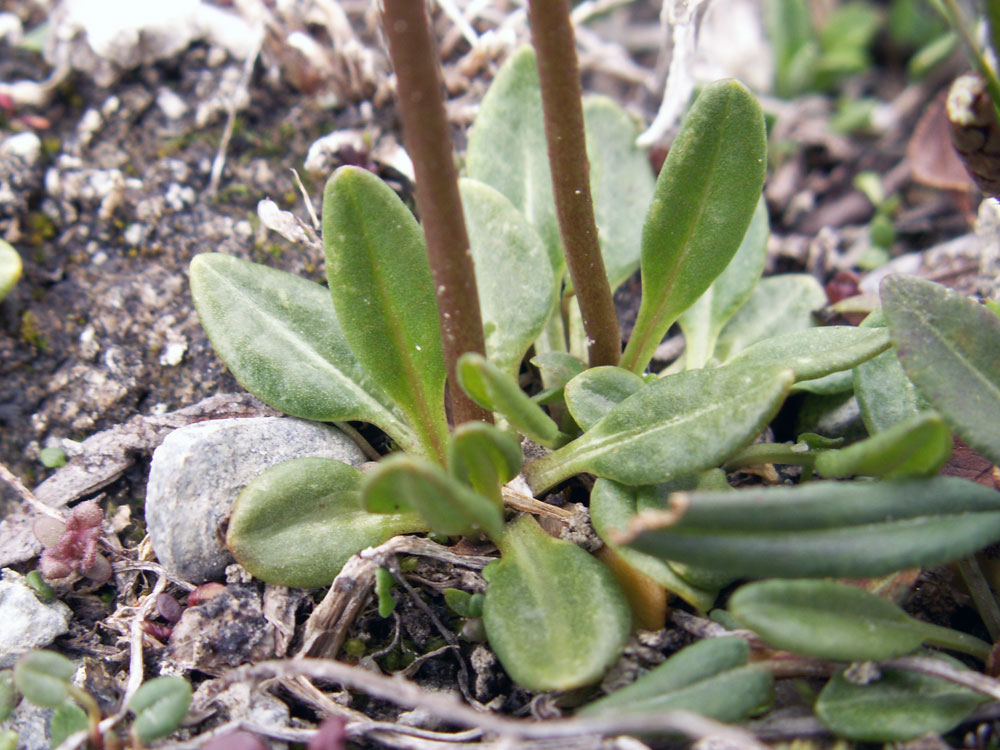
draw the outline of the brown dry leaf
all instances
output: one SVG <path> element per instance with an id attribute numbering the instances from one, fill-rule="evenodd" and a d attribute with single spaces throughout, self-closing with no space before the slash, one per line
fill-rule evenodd
<path id="1" fill-rule="evenodd" d="M 957 436 L 954 440 L 953 454 L 940 473 L 946 476 L 955 476 L 973 481 L 987 487 L 1000 489 L 1000 484 L 997 483 L 993 464 L 962 441 Z"/>
<path id="2" fill-rule="evenodd" d="M 907 146 L 907 158 L 909 162 L 912 179 L 921 184 L 940 189 L 967 192 L 975 189 L 975 185 L 965 169 L 951 142 L 950 129 L 945 106 L 947 93 L 943 91 L 928 107 L 919 121 Z"/>

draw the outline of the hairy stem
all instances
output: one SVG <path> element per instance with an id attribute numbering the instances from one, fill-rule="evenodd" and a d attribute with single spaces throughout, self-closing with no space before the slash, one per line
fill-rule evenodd
<path id="1" fill-rule="evenodd" d="M 413 163 L 417 186 L 416 201 L 426 241 L 428 256 L 434 278 L 445 362 L 448 375 L 448 397 L 451 419 L 455 425 L 468 421 L 492 421 L 491 415 L 470 400 L 457 385 L 455 364 L 462 353 L 475 352 L 486 355 L 473 262 L 463 215 L 442 91 L 442 83 L 437 54 L 423 0 L 384 0 L 383 22 L 393 67 L 397 78 L 398 102 L 406 149 Z"/>
<path id="2" fill-rule="evenodd" d="M 580 86 L 573 30 L 568 0 L 531 0 L 529 8 L 532 41 L 536 51 L 542 98 L 548 153 L 554 196 L 567 265 L 578 300 L 588 341 L 589 366 L 617 365 L 620 358 L 621 344 L 617 318 L 599 245 L 590 187 Z"/>

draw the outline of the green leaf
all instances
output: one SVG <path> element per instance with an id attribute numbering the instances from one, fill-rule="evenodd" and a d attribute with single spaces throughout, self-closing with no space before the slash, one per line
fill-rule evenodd
<path id="1" fill-rule="evenodd" d="M 520 432 L 542 445 L 553 446 L 561 442 L 564 437 L 553 420 L 521 390 L 516 381 L 480 355 L 467 352 L 458 359 L 457 373 L 459 384 L 471 399 L 484 408 L 502 415 Z"/>
<path id="2" fill-rule="evenodd" d="M 725 325 L 749 298 L 765 267 L 767 240 L 770 232 L 766 201 L 761 196 L 739 248 L 725 269 L 698 300 L 677 319 L 684 334 L 685 342 L 684 360 L 686 369 L 702 368 L 710 361 L 719 335 Z"/>
<path id="3" fill-rule="evenodd" d="M 910 379 L 955 432 L 974 449 L 994 463 L 1000 463 L 1000 318 L 982 305 L 940 285 L 912 277 L 891 276 L 882 281 L 881 292 L 884 313 L 903 368 Z"/>
<path id="4" fill-rule="evenodd" d="M 130 733 L 141 742 L 146 743 L 168 735 L 178 728 L 187 712 L 192 698 L 192 690 L 187 681 L 178 676 L 166 676 L 156 678 L 144 683 L 130 699 L 128 707 L 135 715 Z"/>
<path id="5" fill-rule="evenodd" d="M 501 509 L 503 504 L 500 487 L 515 477 L 519 473 L 523 460 L 523 455 L 517 439 L 493 426 L 482 422 L 466 422 L 455 428 L 449 447 L 449 470 L 456 479 L 469 485 L 479 494 L 492 499 Z"/>
<path id="6" fill-rule="evenodd" d="M 741 244 L 760 198 L 765 173 L 767 148 L 763 114 L 755 97 L 743 85 L 729 79 L 705 86 L 685 119 L 661 171 L 643 229 L 641 262 L 643 295 L 633 333 L 623 355 L 622 366 L 635 372 L 643 371 L 671 324 L 704 293 L 716 277 L 724 270 Z"/>
<path id="7" fill-rule="evenodd" d="M 852 391 L 854 383 L 854 369 L 847 369 L 833 372 L 826 376 L 810 380 L 796 382 L 791 389 L 791 393 L 810 393 L 824 396 L 841 394 Z"/>
<path id="8" fill-rule="evenodd" d="M 350 557 L 365 548 L 383 543 L 397 534 L 426 530 L 426 525 L 414 514 L 375 515 L 366 511 L 360 501 L 361 473 L 346 464 L 325 458 L 304 458 L 282 463 L 260 474 L 240 494 L 234 506 L 227 533 L 227 545 L 238 562 L 255 576 L 269 583 L 304 588 L 329 585 Z"/>
<path id="9" fill-rule="evenodd" d="M 68 699 L 70 681 L 76 670 L 75 664 L 68 658 L 52 651 L 42 650 L 33 650 L 21 657 L 14 666 L 13 677 L 15 686 L 22 695 L 37 706 L 48 708 L 56 708 Z"/>
<path id="10" fill-rule="evenodd" d="M 868 438 L 843 449 L 826 451 L 817 456 L 815 463 L 816 472 L 825 477 L 845 477 L 853 475 L 880 476 L 893 478 L 911 476 L 934 476 L 944 465 L 952 453 L 953 441 L 950 432 L 935 412 L 927 412 L 910 418 Z"/>
<path id="11" fill-rule="evenodd" d="M 734 364 L 744 362 L 757 365 L 780 364 L 794 369 L 796 381 L 806 381 L 826 376 L 833 372 L 848 370 L 886 350 L 890 345 L 888 333 L 884 328 L 862 328 L 850 326 L 830 326 L 813 328 L 778 335 L 758 342 L 744 349 L 730 361 Z"/>
<path id="12" fill-rule="evenodd" d="M 629 278 L 639 266 L 643 221 L 654 192 L 655 180 L 645 151 L 636 146 L 637 130 L 635 122 L 613 99 L 596 96 L 585 98 L 583 104 L 591 189 L 605 269 L 612 291 Z"/>
<path id="13" fill-rule="evenodd" d="M 378 610 L 379 616 L 385 618 L 390 616 L 394 612 L 396 604 L 395 600 L 392 595 L 392 590 L 394 583 L 392 574 L 386 568 L 380 567 L 375 570 L 375 593 L 378 603 Z"/>
<path id="14" fill-rule="evenodd" d="M 268 267 L 215 253 L 195 256 L 190 265 L 190 280 L 193 299 L 203 326 L 216 352 L 243 387 L 272 406 L 291 415 L 318 421 L 366 421 L 378 426 L 409 450 L 419 449 L 417 439 L 404 414 L 395 406 L 389 396 L 372 380 L 348 346 L 327 290 L 320 285 Z"/>
<path id="15" fill-rule="evenodd" d="M 484 331 L 487 357 L 503 371 L 516 376 L 523 356 L 533 342 L 542 332 L 556 304 L 556 285 L 545 248 L 537 232 L 506 197 L 487 184 L 464 178 L 459 184 L 475 269 Z"/>
<path id="16" fill-rule="evenodd" d="M 718 593 L 718 588 L 694 586 L 675 571 L 670 564 L 656 557 L 625 547 L 618 546 L 611 541 L 615 533 L 625 529 L 636 513 L 637 489 L 599 478 L 595 483 L 590 498 L 590 517 L 595 530 L 604 542 L 629 565 L 701 611 L 706 611 L 713 605 Z"/>
<path id="17" fill-rule="evenodd" d="M 757 284 L 748 300 L 724 328 L 719 337 L 715 351 L 716 357 L 723 362 L 731 360 L 744 349 L 755 343 L 781 334 L 804 330 L 815 325 L 813 312 L 826 304 L 827 298 L 823 288 L 815 278 L 807 274 L 788 274 L 764 278 Z"/>
<path id="18" fill-rule="evenodd" d="M 89 729 L 89 723 L 87 714 L 81 707 L 71 701 L 67 700 L 54 709 L 49 724 L 49 739 L 51 748 L 56 748 L 60 745 L 71 735 Z"/>
<path id="19" fill-rule="evenodd" d="M 18 735 L 14 730 L 6 729 L 0 729 L 0 750 L 17 750 L 18 742 Z"/>
<path id="20" fill-rule="evenodd" d="M 470 618 L 477 618 L 482 617 L 484 595 L 479 593 L 473 594 L 460 589 L 449 588 L 444 590 L 443 594 L 446 603 L 449 608 L 461 617 Z"/>
<path id="21" fill-rule="evenodd" d="M 877 681 L 862 686 L 846 680 L 844 670 L 834 675 L 821 692 L 814 707 L 817 716 L 839 736 L 849 739 L 870 742 L 894 742 L 910 740 L 928 734 L 941 735 L 953 729 L 979 705 L 989 700 L 987 696 L 947 680 L 898 669 L 883 668 Z M 960 669 L 966 668 L 954 659 L 946 659 L 953 666 Z"/>
<path id="22" fill-rule="evenodd" d="M 525 688 L 536 691 L 567 690 L 596 682 L 619 656 L 628 638 L 630 627 L 629 608 L 624 595 L 608 569 L 582 549 L 568 542 L 547 536 L 531 516 L 523 516 L 508 526 L 499 541 L 502 558 L 490 564 L 483 572 L 488 584 L 483 607 L 483 619 L 490 644 L 513 680 Z"/>
<path id="23" fill-rule="evenodd" d="M 563 389 L 567 382 L 587 369 L 586 364 L 578 358 L 566 352 L 556 351 L 548 351 L 536 355 L 530 360 L 533 365 L 539 369 L 545 389 L 531 398 L 537 403 L 544 404 L 561 401 L 563 397 Z"/>
<path id="24" fill-rule="evenodd" d="M 10 669 L 0 670 L 0 722 L 5 721 L 10 715 L 17 703 L 17 696 L 13 681 L 13 674 Z"/>
<path id="25" fill-rule="evenodd" d="M 978 650 L 981 659 L 990 653 L 990 645 L 966 634 L 917 620 L 889 601 L 857 587 L 834 581 L 794 581 L 775 579 L 742 586 L 729 600 L 728 611 L 744 626 L 754 631 L 769 644 L 777 648 L 823 659 L 859 661 L 887 659 L 914 651 L 925 641 L 968 652 Z"/>
<path id="26" fill-rule="evenodd" d="M 556 278 L 561 278 L 565 270 L 547 155 L 540 87 L 534 53 L 530 47 L 523 47 L 510 55 L 495 77 L 482 101 L 474 124 L 469 133 L 466 160 L 466 169 L 468 176 L 490 185 L 506 196 L 537 230 L 546 248 Z"/>
<path id="27" fill-rule="evenodd" d="M 929 480 L 866 482 L 817 482 L 795 486 L 743 489 L 733 492 L 696 492 L 673 497 L 685 511 L 672 525 L 656 514 L 640 514 L 633 522 L 628 546 L 665 559 L 701 565 L 745 577 L 861 577 L 881 575 L 901 569 L 940 564 L 966 556 L 1000 538 L 1000 493 L 966 480 L 938 477 Z"/>
<path id="28" fill-rule="evenodd" d="M 854 371 L 854 389 L 865 426 L 870 434 L 877 433 L 928 410 L 930 406 L 906 375 L 900 363 L 894 347 L 857 367 Z"/>
<path id="29" fill-rule="evenodd" d="M 771 702 L 773 691 L 773 678 L 764 668 L 746 666 L 750 648 L 742 638 L 727 637 L 705 639 L 683 649 L 649 672 L 640 676 L 635 682 L 581 709 L 580 715 L 589 716 L 660 713 L 673 710 L 687 710 L 724 722 L 740 721 Z"/>
<path id="30" fill-rule="evenodd" d="M 445 370 L 434 286 L 421 228 L 400 198 L 374 174 L 358 167 L 340 167 L 326 185 L 323 207 L 323 234 L 330 291 L 347 342 L 368 373 L 408 416 L 428 454 L 443 464 L 447 429 L 444 404 Z"/>
<path id="31" fill-rule="evenodd" d="M 20 257 L 16 250 L 7 242 L 0 240 L 0 300 L 3 300 L 11 290 L 19 279 L 22 273 L 22 265 Z"/>
<path id="32" fill-rule="evenodd" d="M 693 370 L 658 379 L 622 401 L 580 437 L 562 448 L 527 465 L 524 471 L 529 484 L 536 493 L 578 473 L 590 473 L 630 485 L 654 484 L 716 466 L 751 441 L 768 423 L 778 410 L 793 379 L 792 370 L 780 367 L 728 366 L 710 370 Z"/>
<path id="33" fill-rule="evenodd" d="M 590 368 L 566 383 L 564 394 L 566 405 L 577 424 L 585 431 L 589 429 L 601 419 L 615 406 L 645 386 L 645 380 L 628 370 L 610 366 Z"/>
<path id="34" fill-rule="evenodd" d="M 775 59 L 775 90 L 780 97 L 792 97 L 804 90 L 811 82 L 812 74 L 811 65 L 804 68 L 796 64 L 802 53 L 812 42 L 813 37 L 809 7 L 806 0 L 767 0 L 764 6 L 764 17 L 768 37 L 773 47 Z"/>
<path id="35" fill-rule="evenodd" d="M 414 509 L 433 531 L 450 536 L 480 531 L 495 541 L 503 532 L 503 514 L 496 504 L 445 473 L 443 469 L 423 459 L 394 453 L 365 476 L 362 488 L 362 504 L 372 513 L 393 513 Z"/>

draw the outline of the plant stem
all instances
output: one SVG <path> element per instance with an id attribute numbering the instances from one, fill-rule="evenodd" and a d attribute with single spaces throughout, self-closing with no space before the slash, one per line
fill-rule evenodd
<path id="1" fill-rule="evenodd" d="M 580 85 L 573 30 L 568 0 L 532 0 L 529 4 L 531 34 L 537 57 L 549 161 L 555 202 L 568 270 L 577 296 L 588 341 L 589 366 L 618 365 L 621 353 L 621 338 L 611 292 L 600 250 L 590 188 Z"/>
<path id="2" fill-rule="evenodd" d="M 491 422 L 492 416 L 469 399 L 457 384 L 456 363 L 461 353 L 474 352 L 486 355 L 474 269 L 462 209 L 446 113 L 442 96 L 442 82 L 437 53 L 423 0 L 384 0 L 383 21 L 393 67 L 397 77 L 398 103 L 406 149 L 413 163 L 417 186 L 416 201 L 426 241 L 428 256 L 435 283 L 444 357 L 448 375 L 448 399 L 452 424 L 475 420 Z"/>

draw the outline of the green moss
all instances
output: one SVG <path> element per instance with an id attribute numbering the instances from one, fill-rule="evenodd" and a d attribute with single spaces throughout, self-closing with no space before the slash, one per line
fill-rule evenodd
<path id="1" fill-rule="evenodd" d="M 29 310 L 23 313 L 21 318 L 20 333 L 20 337 L 23 341 L 36 349 L 46 351 L 50 348 L 46 337 L 39 327 L 39 321 L 33 312 Z"/>

